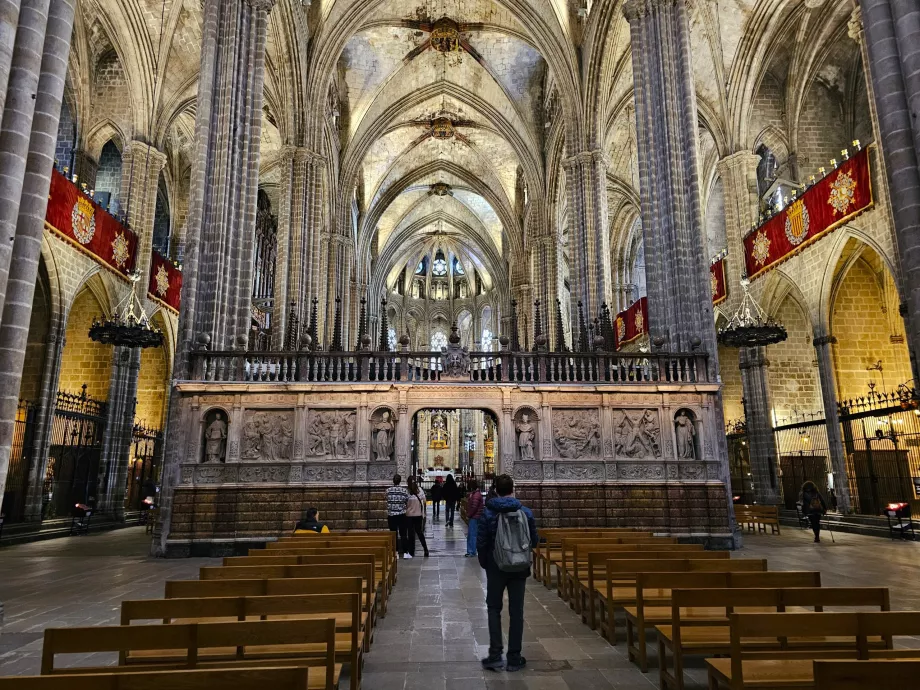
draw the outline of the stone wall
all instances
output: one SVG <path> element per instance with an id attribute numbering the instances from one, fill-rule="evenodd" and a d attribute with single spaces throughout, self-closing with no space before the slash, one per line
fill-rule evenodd
<path id="1" fill-rule="evenodd" d="M 68 318 L 59 382 L 59 390 L 78 394 L 83 384 L 87 384 L 87 396 L 99 400 L 107 400 L 111 374 L 112 346 L 94 342 L 89 337 L 89 330 L 94 318 L 100 318 L 103 314 L 102 306 L 90 290 L 86 287 L 75 299 Z"/>
<path id="2" fill-rule="evenodd" d="M 385 486 L 335 487 L 314 485 L 301 487 L 232 487 L 178 488 L 174 498 L 168 556 L 226 555 L 245 554 L 249 547 L 292 532 L 295 524 L 310 506 L 318 507 L 322 520 L 335 529 L 387 529 Z"/>

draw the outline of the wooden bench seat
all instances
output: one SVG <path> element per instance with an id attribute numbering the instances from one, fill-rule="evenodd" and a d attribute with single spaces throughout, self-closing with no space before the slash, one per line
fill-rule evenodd
<path id="1" fill-rule="evenodd" d="M 379 566 L 386 572 L 386 580 L 390 590 L 395 583 L 395 575 L 398 562 L 398 555 L 390 540 L 361 538 L 345 539 L 327 539 L 311 537 L 300 540 L 269 543 L 265 549 L 250 549 L 248 557 L 256 556 L 261 557 L 293 555 L 310 555 L 319 553 L 325 555 L 340 554 L 373 553 L 378 560 Z"/>
<path id="2" fill-rule="evenodd" d="M 360 581 L 355 577 L 352 593 L 238 597 L 149 600 L 126 601 L 122 603 L 121 625 L 129 625 L 134 621 L 162 620 L 165 625 L 213 622 L 275 620 L 319 620 L 332 618 L 336 624 L 335 652 L 337 660 L 350 663 L 351 672 L 351 689 L 358 690 L 364 654 L 368 642 L 362 619 Z M 269 646 L 248 649 L 264 656 L 276 653 L 292 653 L 315 654 L 323 651 L 320 644 L 307 644 L 292 648 L 279 649 Z M 133 654 L 138 657 L 174 658 L 185 654 L 184 650 L 165 651 L 157 650 L 145 650 Z M 126 655 L 120 660 L 124 663 L 130 659 Z M 209 653 L 203 653 L 200 658 L 208 658 Z"/>
<path id="3" fill-rule="evenodd" d="M 866 660 L 877 659 L 918 659 L 920 650 L 908 648 L 896 650 L 893 640 L 899 636 L 915 636 L 920 634 L 920 612 L 882 612 L 824 613 L 730 614 L 731 643 L 729 659 L 706 659 L 709 689 L 729 688 L 735 690 L 750 688 L 815 688 L 814 667 L 811 661 L 837 658 Z M 746 649 L 743 641 L 752 637 L 780 639 L 782 648 L 765 654 Z M 826 638 L 846 638 L 846 642 L 830 648 L 822 643 L 813 648 L 808 646 L 808 639 L 814 637 L 820 642 Z M 873 681 L 871 687 L 883 687 Z"/>
<path id="4" fill-rule="evenodd" d="M 675 588 L 685 589 L 821 587 L 820 572 L 780 571 L 776 572 L 662 573 L 638 573 L 635 584 L 635 605 L 624 606 L 628 659 L 637 663 L 643 672 L 648 671 L 647 652 L 647 629 L 661 625 L 670 625 L 672 614 L 670 594 L 662 596 L 662 590 L 669 591 Z M 702 624 L 707 622 L 727 624 L 727 616 L 725 607 L 700 606 L 688 608 L 682 611 L 682 617 Z"/>
<path id="5" fill-rule="evenodd" d="M 173 670 L 138 672 L 124 669 L 102 673 L 70 674 L 65 673 L 51 676 L 21 676 L 0 678 L 0 685 L 6 690 L 268 690 L 323 690 L 326 686 L 325 668 L 319 667 L 256 667 L 256 668 Z"/>
<path id="6" fill-rule="evenodd" d="M 41 675 L 111 672 L 111 667 L 92 666 L 55 668 L 55 656 L 61 654 L 90 654 L 116 652 L 125 661 L 116 668 L 128 671 L 147 671 L 177 669 L 192 669 L 204 666 L 240 667 L 292 665 L 320 668 L 324 681 L 319 687 L 329 690 L 337 688 L 342 665 L 335 662 L 336 631 L 333 619 L 319 620 L 298 620 L 129 626 L 104 626 L 69 628 L 51 628 L 44 630 Z M 147 655 L 150 650 L 178 651 L 177 656 Z M 280 651 L 280 646 L 289 646 L 290 652 Z M 284 664 L 277 663 L 282 656 Z M 259 647 L 267 650 L 261 654 Z"/>
<path id="7" fill-rule="evenodd" d="M 749 505 L 737 504 L 734 506 L 736 523 L 743 528 L 746 524 L 752 532 L 755 528 L 759 531 L 766 532 L 766 528 L 769 526 L 773 534 L 781 534 L 781 529 L 779 521 L 779 507 L 774 505 Z"/>
<path id="8" fill-rule="evenodd" d="M 550 587 L 552 576 L 549 557 L 554 556 L 558 559 L 561 546 L 561 539 L 566 536 L 571 537 L 583 536 L 588 537 L 594 537 L 615 536 L 625 534 L 641 533 L 651 536 L 651 532 L 642 532 L 636 528 L 541 528 L 539 535 L 540 539 L 538 544 L 533 551 L 533 567 L 534 577 L 543 582 L 544 586 Z"/>
<path id="9" fill-rule="evenodd" d="M 920 660 L 818 660 L 813 662 L 814 668 L 814 690 L 865 690 L 869 688 L 904 688 L 915 687 L 920 681 Z"/>
<path id="10" fill-rule="evenodd" d="M 612 644 L 616 643 L 615 628 L 615 610 L 636 604 L 636 594 L 635 583 L 639 573 L 660 573 L 665 572 L 678 573 L 759 572 L 767 571 L 767 559 L 698 559 L 691 558 L 644 559 L 626 560 L 608 559 L 605 566 L 604 591 L 598 594 L 600 619 L 599 626 L 601 634 Z M 648 596 L 651 601 L 660 601 L 670 598 L 671 592 L 667 589 L 650 590 Z"/>

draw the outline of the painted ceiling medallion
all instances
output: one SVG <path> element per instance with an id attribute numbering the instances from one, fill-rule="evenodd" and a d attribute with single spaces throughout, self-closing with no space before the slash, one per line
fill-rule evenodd
<path id="1" fill-rule="evenodd" d="M 452 187 L 448 184 L 443 182 L 439 182 L 431 185 L 430 190 L 430 194 L 441 197 L 452 195 Z"/>
<path id="2" fill-rule="evenodd" d="M 433 120 L 431 126 L 431 135 L 433 138 L 442 140 L 451 139 L 455 136 L 455 131 L 453 121 L 446 117 L 438 117 Z"/>
<path id="3" fill-rule="evenodd" d="M 430 35 L 430 43 L 432 48 L 438 52 L 444 53 L 457 52 L 462 50 L 460 31 L 459 25 L 453 20 L 447 17 L 443 17 L 435 22 Z"/>

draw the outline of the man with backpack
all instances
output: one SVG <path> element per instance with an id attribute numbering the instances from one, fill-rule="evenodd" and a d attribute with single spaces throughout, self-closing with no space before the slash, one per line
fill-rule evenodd
<path id="1" fill-rule="evenodd" d="M 531 552 L 538 544 L 538 534 L 532 512 L 513 496 L 514 484 L 510 475 L 504 474 L 496 478 L 493 484 L 498 496 L 487 501 L 478 530 L 477 547 L 479 561 L 487 576 L 487 591 L 486 600 L 490 641 L 489 656 L 481 661 L 486 670 L 498 670 L 503 667 L 510 672 L 521 670 L 527 663 L 521 653 L 522 648 L 525 583 L 530 574 Z M 508 591 L 510 625 L 509 629 L 507 663 L 502 658 L 503 646 L 501 615 L 505 590 Z"/>

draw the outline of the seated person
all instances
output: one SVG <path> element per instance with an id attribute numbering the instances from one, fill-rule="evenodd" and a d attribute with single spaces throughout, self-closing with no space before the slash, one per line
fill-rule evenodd
<path id="1" fill-rule="evenodd" d="M 327 524 L 319 521 L 319 514 L 317 508 L 311 506 L 306 512 L 304 518 L 296 524 L 294 534 L 329 533 L 330 530 Z"/>

